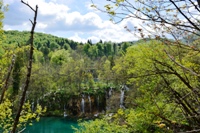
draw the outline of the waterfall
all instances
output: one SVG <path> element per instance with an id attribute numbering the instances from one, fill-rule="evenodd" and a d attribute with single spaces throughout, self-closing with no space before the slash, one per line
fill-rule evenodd
<path id="1" fill-rule="evenodd" d="M 85 106 L 84 95 L 82 96 L 81 105 L 81 109 L 82 113 L 85 113 Z"/>
<path id="2" fill-rule="evenodd" d="M 124 102 L 124 89 L 122 87 L 120 98 L 120 108 L 124 108 L 123 104 Z"/>
<path id="3" fill-rule="evenodd" d="M 67 117 L 67 114 L 65 110 L 64 113 L 64 117 Z"/>
<path id="4" fill-rule="evenodd" d="M 67 117 L 66 106 L 64 103 L 64 117 Z"/>
<path id="5" fill-rule="evenodd" d="M 109 90 L 109 99 L 112 95 L 112 86 Z"/>
<path id="6" fill-rule="evenodd" d="M 34 112 L 34 102 L 32 102 L 31 107 L 32 112 Z"/>
<path id="7" fill-rule="evenodd" d="M 90 110 L 90 114 L 91 112 L 91 99 L 89 95 L 88 98 Z"/>
<path id="8" fill-rule="evenodd" d="M 99 112 L 99 96 L 98 94 L 97 101 L 97 108 Z"/>
<path id="9" fill-rule="evenodd" d="M 66 105 L 64 103 L 64 112 L 66 109 Z"/>
<path id="10" fill-rule="evenodd" d="M 128 88 L 125 84 L 124 87 L 127 92 L 128 90 L 129 92 L 130 88 Z"/>

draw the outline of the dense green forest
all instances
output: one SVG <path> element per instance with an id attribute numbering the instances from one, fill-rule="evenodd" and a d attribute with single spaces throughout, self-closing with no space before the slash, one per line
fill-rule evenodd
<path id="1" fill-rule="evenodd" d="M 114 80 L 114 72 L 112 69 L 115 59 L 125 54 L 127 48 L 137 43 L 138 42 L 126 42 L 120 43 L 104 42 L 100 41 L 94 45 L 89 39 L 87 43 L 78 43 L 67 39 L 41 33 L 35 33 L 34 42 L 34 47 L 33 68 L 27 99 L 36 106 L 40 102 L 45 107 L 47 107 L 46 115 L 63 115 L 63 106 L 67 105 L 71 97 L 79 97 L 79 95 L 83 93 L 93 95 L 104 95 L 105 91 L 110 87 L 118 89 L 122 82 L 118 78 Z M 9 97 L 13 99 L 14 104 L 18 105 L 18 98 L 21 94 L 26 76 L 26 71 L 28 59 L 29 41 L 30 32 L 8 31 L 4 31 L 4 39 L 1 46 L 2 47 L 1 52 L 2 66 L 4 66 L 2 73 L 8 70 L 11 62 L 14 60 L 12 73 L 9 80 L 9 86 L 7 91 L 9 95 Z M 61 102 L 61 106 L 56 103 Z M 4 81 L 4 77 L 2 77 L 2 81 Z M 76 114 L 80 112 L 76 110 Z M 32 103 L 29 107 L 32 108 Z M 52 99 L 54 99 L 53 103 Z"/>
<path id="2" fill-rule="evenodd" d="M 112 132 L 121 133 L 156 133 L 165 132 L 169 133 L 176 132 L 200 132 L 200 95 L 199 84 L 200 72 L 199 21 L 190 22 L 190 26 L 171 21 L 176 30 L 183 30 L 185 35 L 178 33 L 168 28 L 155 27 L 155 31 L 159 28 L 163 31 L 172 34 L 174 38 L 167 39 L 165 36 L 156 36 L 146 39 L 141 29 L 138 30 L 143 39 L 133 42 L 123 42 L 119 43 L 98 41 L 100 42 L 94 44 L 90 39 L 85 43 L 79 43 L 68 39 L 42 33 L 34 33 L 33 58 L 32 60 L 29 55 L 31 40 L 30 36 L 34 32 L 22 31 L 4 31 L 2 28 L 3 12 L 1 9 L 0 20 L 0 84 L 1 95 L 0 104 L 0 131 L 7 133 L 12 131 L 15 116 L 18 109 L 27 77 L 30 76 L 30 82 L 17 126 L 17 131 L 20 132 L 29 124 L 34 120 L 38 121 L 41 115 L 51 116 L 54 115 L 58 116 L 67 114 L 72 117 L 81 118 L 89 118 L 91 120 L 80 122 L 80 129 L 74 128 L 75 132 L 80 133 L 108 133 Z M 164 16 L 160 16 L 156 19 L 147 14 L 157 9 L 151 2 L 148 6 L 141 2 L 145 8 L 142 10 L 136 9 L 149 17 L 149 22 L 161 23 L 161 27 L 165 23 L 170 24 L 167 20 L 157 21 Z M 109 5 L 105 6 L 107 14 L 115 16 L 116 14 Z M 118 9 L 124 1 L 119 0 L 113 3 Z M 26 73 L 29 68 L 28 62 L 33 64 L 31 66 L 32 70 L 31 75 Z M 129 8 L 135 5 L 126 5 Z M 149 6 L 153 6 L 150 11 Z M 185 29 L 180 26 L 188 27 Z M 193 7 L 196 4 L 191 3 Z M 169 1 L 173 4 L 175 2 Z M 199 9 L 196 5 L 195 8 Z M 165 12 L 170 12 L 171 10 Z"/>
<path id="3" fill-rule="evenodd" d="M 65 88 L 74 93 L 85 88 L 95 88 L 100 85 L 104 82 L 106 87 L 110 84 L 121 84 L 121 82 L 117 80 L 114 81 L 112 77 L 108 77 L 114 75 L 112 68 L 115 64 L 115 60 L 126 53 L 127 48 L 139 42 L 125 42 L 121 43 L 103 42 L 100 40 L 98 43 L 94 44 L 89 40 L 85 44 L 72 41 L 67 39 L 41 33 L 35 33 L 34 52 L 34 62 L 33 67 L 34 71 L 33 74 L 32 81 L 35 86 L 42 87 L 40 89 L 44 88 L 43 93 L 52 89 L 56 89 Z M 28 58 L 27 52 L 28 50 L 27 46 L 29 37 L 29 32 L 9 31 L 5 31 L 4 33 L 6 37 L 5 41 L 2 42 L 4 47 L 5 51 L 2 51 L 1 58 L 5 54 L 7 50 L 16 50 L 16 57 L 15 66 L 13 72 L 13 87 L 17 89 L 22 84 L 20 79 L 23 79 L 23 72 L 26 62 Z M 42 81 L 44 80 L 48 80 L 49 84 Z M 42 79 L 38 81 L 38 78 L 44 78 Z M 14 92 L 18 92 L 18 90 L 13 90 Z M 17 83 L 16 85 L 15 80 Z"/>
<path id="4" fill-rule="evenodd" d="M 97 87 L 99 82 L 105 82 L 106 85 L 115 83 L 111 82 L 111 78 L 105 76 L 106 72 L 111 70 L 114 65 L 114 60 L 121 56 L 125 54 L 127 48 L 137 43 L 125 42 L 121 43 L 103 42 L 100 40 L 98 43 L 94 44 L 89 40 L 86 44 L 80 43 L 74 42 L 74 41 L 54 36 L 41 33 L 35 33 L 34 52 L 34 58 L 33 71 L 34 69 L 32 80 L 33 84 L 44 89 L 45 85 L 45 89 L 43 92 L 53 89 L 67 88 L 69 92 L 70 91 L 75 93 L 77 90 L 81 90 L 84 88 L 93 88 Z M 26 51 L 28 51 L 27 44 L 28 44 L 29 32 L 9 31 L 5 31 L 6 40 L 2 42 L 4 49 L 11 50 L 17 49 L 16 56 L 15 66 L 13 72 L 13 81 L 17 80 L 18 85 L 14 83 L 13 87 L 18 89 L 20 85 L 21 87 L 20 79 L 23 79 L 23 72 L 28 56 Z M 2 52 L 1 58 L 6 52 L 6 50 Z M 48 80 L 49 84 L 43 82 L 43 80 Z M 44 78 L 38 81 L 39 80 L 35 80 L 39 78 Z M 14 92 L 18 92 L 18 90 L 13 90 Z M 110 76 L 111 71 L 107 76 Z M 118 83 L 117 79 L 115 82 Z"/>
<path id="5" fill-rule="evenodd" d="M 174 45 L 167 46 L 163 43 L 175 43 L 165 40 L 161 41 L 153 40 L 142 40 L 133 43 L 127 42 L 118 44 L 110 42 L 104 42 L 100 41 L 96 45 L 89 42 L 84 44 L 74 42 L 66 39 L 40 33 L 35 33 L 35 45 L 33 66 L 33 70 L 27 99 L 35 103 L 40 100 L 47 105 L 47 114 L 58 114 L 63 112 L 63 106 L 62 99 L 69 99 L 74 96 L 78 96 L 83 93 L 92 95 L 105 93 L 108 88 L 112 87 L 116 93 L 120 91 L 120 85 L 127 85 L 131 89 L 126 93 L 125 104 L 126 110 L 119 109 L 114 116 L 96 120 L 85 127 L 90 131 L 92 127 L 95 133 L 99 130 L 103 131 L 100 126 L 98 130 L 95 124 L 101 124 L 105 126 L 105 130 L 111 126 L 109 123 L 106 124 L 107 119 L 112 122 L 112 131 L 128 132 L 149 131 L 153 131 L 164 132 L 170 129 L 175 130 L 179 128 L 185 129 L 190 128 L 190 123 L 183 114 L 194 115 L 198 112 L 198 102 L 196 98 L 199 94 L 192 91 L 199 85 L 198 80 L 198 75 L 194 74 L 199 71 L 198 63 L 199 55 L 197 50 L 195 53 L 194 49 L 197 45 L 196 40 L 189 46 L 182 45 L 181 49 Z M 6 56 L 5 72 L 10 64 L 12 54 L 7 51 L 13 51 L 16 56 L 14 67 L 10 81 L 8 91 L 11 97 L 17 97 L 20 93 L 20 89 L 23 83 L 25 77 L 28 47 L 27 44 L 23 44 L 21 38 L 28 38 L 28 32 L 10 31 L 5 31 L 6 41 L 3 41 L 1 59 L 4 60 Z M 181 65 L 187 66 L 188 70 L 178 65 L 179 62 L 172 61 L 180 57 L 181 52 Z M 192 124 L 198 123 L 198 118 L 192 118 Z M 53 97 L 59 100 L 54 103 L 52 100 Z M 62 103 L 62 107 L 57 106 L 58 101 Z M 48 107 L 48 102 L 52 102 L 52 107 Z M 181 95 L 186 95 L 185 99 L 181 99 Z M 109 112 L 116 111 L 112 110 L 107 110 Z M 18 41 L 14 41 L 18 36 Z M 53 95 L 57 92 L 57 96 Z M 166 54 L 163 50 L 168 52 Z M 45 99 L 42 101 L 41 98 Z"/>
<path id="6" fill-rule="evenodd" d="M 108 57 L 109 56 L 113 56 L 121 54 L 127 50 L 125 49 L 136 42 L 126 42 L 118 43 L 106 42 L 102 42 L 101 39 L 98 43 L 94 44 L 93 44 L 91 40 L 88 40 L 86 44 L 82 43 L 75 42 L 72 40 L 67 39 L 65 38 L 61 38 L 51 35 L 49 35 L 41 33 L 36 33 L 35 35 L 34 42 L 34 46 L 38 51 L 42 52 L 44 57 L 48 60 L 49 58 L 48 56 L 50 52 L 51 52 L 63 49 L 66 50 L 74 50 L 80 52 L 85 55 L 92 59 L 96 59 L 100 58 L 104 56 Z M 5 31 L 4 33 L 7 39 L 2 43 L 8 44 L 12 44 L 13 46 L 20 47 L 25 46 L 29 44 L 29 40 L 30 32 L 26 31 L 22 32 L 16 31 Z"/>

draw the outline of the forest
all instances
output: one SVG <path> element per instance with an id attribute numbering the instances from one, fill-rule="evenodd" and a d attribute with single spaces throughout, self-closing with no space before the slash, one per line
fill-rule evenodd
<path id="1" fill-rule="evenodd" d="M 111 0 L 109 5 L 105 5 L 105 9 L 100 9 L 93 3 L 92 7 L 103 10 L 113 18 L 119 15 L 124 19 L 124 14 L 119 13 L 115 9 L 126 7 L 127 14 L 132 13 L 133 17 L 146 21 L 144 24 L 154 26 L 157 35 L 151 32 L 151 36 L 145 34 L 144 29 L 136 28 L 134 32 L 142 38 L 137 41 L 116 43 L 110 41 L 106 42 L 101 40 L 94 44 L 90 39 L 85 43 L 80 43 L 69 39 L 32 31 L 16 31 L 12 30 L 8 31 L 3 30 L 3 20 L 5 10 L 1 1 L 0 22 L 0 89 L 1 93 L 0 106 L 0 131 L 5 133 L 10 132 L 14 133 L 23 131 L 27 125 L 31 125 L 35 121 L 39 121 L 42 116 L 63 116 L 63 114 L 73 118 L 90 119 L 79 123 L 80 128 L 74 128 L 74 132 L 79 133 L 109 133 L 113 132 L 120 133 L 170 133 L 174 132 L 187 133 L 193 133 L 200 132 L 200 69 L 200 51 L 199 47 L 200 37 L 200 30 L 199 19 L 194 17 L 192 22 L 188 16 L 197 15 L 192 12 L 182 12 L 193 6 L 199 15 L 200 11 L 198 3 L 188 0 L 185 7 L 176 5 L 179 1 L 175 2 L 170 0 L 166 3 L 161 0 L 156 3 L 145 3 L 141 0 L 138 1 L 143 8 L 136 7 L 128 1 L 121 0 L 113 1 Z M 176 22 L 184 16 L 187 21 Z M 166 14 L 176 17 L 174 18 L 165 18 Z M 144 15 L 144 16 L 132 12 L 133 9 Z M 166 12 L 162 14 L 157 12 L 164 9 Z M 37 5 L 35 11 L 35 15 L 37 15 Z M 166 9 L 168 2 L 171 5 Z M 34 40 L 30 36 L 34 34 Z M 34 26 L 35 19 L 31 24 Z M 27 80 L 29 84 L 26 89 Z M 180 12 L 182 16 L 178 18 Z M 127 32 L 132 32 L 127 28 Z M 164 33 L 169 34 L 173 37 L 164 34 Z"/>

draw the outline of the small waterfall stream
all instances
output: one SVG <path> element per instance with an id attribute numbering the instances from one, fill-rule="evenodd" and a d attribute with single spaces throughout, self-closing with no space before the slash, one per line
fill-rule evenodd
<path id="1" fill-rule="evenodd" d="M 108 92 L 109 95 L 109 99 L 112 95 L 112 86 L 109 90 L 109 94 Z"/>
<path id="2" fill-rule="evenodd" d="M 82 95 L 81 105 L 81 109 L 82 113 L 85 113 L 85 106 L 84 95 Z"/>
<path id="3" fill-rule="evenodd" d="M 35 107 L 34 106 L 34 102 L 32 102 L 31 107 L 32 112 L 34 112 Z"/>
<path id="4" fill-rule="evenodd" d="M 97 97 L 97 110 L 99 113 L 99 94 Z"/>
<path id="5" fill-rule="evenodd" d="M 91 112 L 91 99 L 89 95 L 88 96 L 89 105 L 90 109 L 90 114 Z"/>
<path id="6" fill-rule="evenodd" d="M 64 117 L 67 117 L 66 106 L 64 103 Z"/>
<path id="7" fill-rule="evenodd" d="M 64 112 L 66 109 L 66 105 L 64 103 Z"/>
<path id="8" fill-rule="evenodd" d="M 124 104 L 123 106 L 124 102 L 124 90 L 125 92 L 124 88 L 121 89 L 120 102 L 120 108 L 124 108 Z"/>

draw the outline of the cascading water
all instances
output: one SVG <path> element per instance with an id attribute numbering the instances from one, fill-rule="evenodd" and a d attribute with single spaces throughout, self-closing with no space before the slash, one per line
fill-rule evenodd
<path id="1" fill-rule="evenodd" d="M 124 108 L 123 104 L 124 102 L 124 90 L 125 92 L 124 88 L 122 88 L 120 98 L 120 108 Z"/>
<path id="2" fill-rule="evenodd" d="M 85 107 L 84 94 L 82 97 L 81 103 L 81 107 L 82 113 L 85 113 Z"/>
<path id="3" fill-rule="evenodd" d="M 64 117 L 67 117 L 67 114 L 65 110 L 64 113 Z"/>
<path id="4" fill-rule="evenodd" d="M 34 112 L 34 102 L 32 102 L 31 107 L 32 112 Z"/>
<path id="5" fill-rule="evenodd" d="M 66 105 L 64 105 L 64 117 L 67 117 L 66 109 Z"/>
<path id="6" fill-rule="evenodd" d="M 99 112 L 99 96 L 98 94 L 97 101 L 97 108 Z"/>
<path id="7" fill-rule="evenodd" d="M 127 92 L 128 91 L 130 90 L 125 84 L 124 87 Z"/>
<path id="8" fill-rule="evenodd" d="M 112 86 L 109 90 L 109 99 L 112 95 Z"/>
<path id="9" fill-rule="evenodd" d="M 90 114 L 91 112 L 91 99 L 89 95 L 88 98 L 90 110 Z"/>

